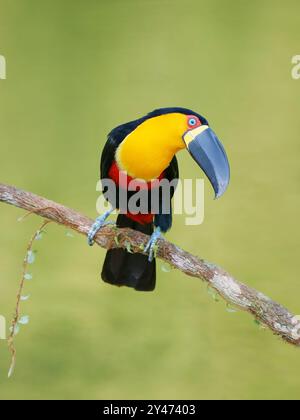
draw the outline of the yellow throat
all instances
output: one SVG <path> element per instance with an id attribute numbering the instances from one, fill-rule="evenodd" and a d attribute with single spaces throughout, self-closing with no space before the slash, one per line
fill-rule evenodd
<path id="1" fill-rule="evenodd" d="M 183 134 L 187 131 L 187 116 L 179 113 L 171 113 L 151 118 L 141 124 L 125 138 L 117 150 L 116 155 L 116 160 L 120 169 L 127 172 L 133 178 L 149 181 L 158 177 L 169 165 L 175 154 L 180 150 L 185 148 L 185 144 L 182 138 Z"/>

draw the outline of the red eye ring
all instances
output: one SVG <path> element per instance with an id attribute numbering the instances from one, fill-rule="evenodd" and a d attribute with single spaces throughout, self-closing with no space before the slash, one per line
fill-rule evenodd
<path id="1" fill-rule="evenodd" d="M 193 128 L 195 128 L 201 125 L 201 122 L 198 117 L 197 117 L 193 115 L 189 115 L 188 117 L 187 115 L 187 121 L 188 127 L 192 129 Z"/>

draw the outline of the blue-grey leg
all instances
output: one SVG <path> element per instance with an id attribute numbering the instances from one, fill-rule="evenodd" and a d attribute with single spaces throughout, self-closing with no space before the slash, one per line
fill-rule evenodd
<path id="1" fill-rule="evenodd" d="M 160 227 L 156 227 L 150 238 L 150 239 L 144 250 L 145 252 L 149 252 L 149 259 L 148 257 L 149 262 L 151 262 L 153 261 L 156 244 L 158 240 L 159 239 L 163 236 L 162 235 Z"/>
<path id="2" fill-rule="evenodd" d="M 94 238 L 97 232 L 104 226 L 108 224 L 115 224 L 112 222 L 106 222 L 106 220 L 114 210 L 114 208 L 112 208 L 106 212 L 102 215 L 97 218 L 91 228 L 88 234 L 88 242 L 89 246 L 92 246 L 94 243 Z"/>

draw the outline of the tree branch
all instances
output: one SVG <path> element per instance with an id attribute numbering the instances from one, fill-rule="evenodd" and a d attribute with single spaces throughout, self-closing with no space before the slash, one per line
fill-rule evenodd
<path id="1" fill-rule="evenodd" d="M 190 254 L 164 239 L 159 239 L 157 257 L 189 276 L 198 278 L 205 282 L 230 304 L 253 315 L 255 319 L 288 342 L 300 347 L 300 323 L 295 316 L 282 306 L 261 293 L 237 281 L 229 274 L 219 267 Z M 69 208 L 29 192 L 23 191 L 11 186 L 0 184 L 0 201 L 20 208 L 62 225 L 66 226 L 83 235 L 87 235 L 93 223 L 91 219 Z M 121 229 L 116 227 L 106 226 L 95 236 L 95 243 L 104 248 L 108 249 L 120 247 L 127 248 L 129 241 L 133 252 L 141 252 L 148 240 L 148 236 L 130 229 Z"/>

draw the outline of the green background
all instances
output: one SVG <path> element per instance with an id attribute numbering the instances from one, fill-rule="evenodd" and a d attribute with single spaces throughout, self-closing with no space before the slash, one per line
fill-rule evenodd
<path id="1" fill-rule="evenodd" d="M 168 238 L 191 252 L 221 265 L 241 280 L 278 300 L 296 314 L 300 314 L 299 246 L 300 172 L 299 164 L 300 150 L 300 82 L 291 78 L 291 56 L 300 54 L 299 1 L 235 1 L 149 0 L 74 1 L 0 0 L 0 51 L 7 59 L 7 80 L 0 80 L 1 182 L 15 185 L 63 203 L 94 217 L 99 158 L 107 133 L 113 127 L 162 106 L 186 106 L 205 115 L 227 148 L 232 168 L 232 183 L 222 200 L 214 201 L 207 182 L 205 223 L 201 226 L 187 228 L 182 217 L 177 216 Z M 5 341 L 0 341 L 0 399 L 118 399 L 158 398 L 211 399 L 298 399 L 300 395 L 300 352 L 257 327 L 249 315 L 242 313 L 229 314 L 223 302 L 215 303 L 201 282 L 174 271 L 165 274 L 158 266 L 158 287 L 154 293 L 144 294 L 103 284 L 99 275 L 105 252 L 97 247 L 90 249 L 82 237 L 69 238 L 63 228 L 51 224 L 44 239 L 37 244 L 38 257 L 33 268 L 34 280 L 27 283 L 26 293 L 31 293 L 31 300 L 22 304 L 22 313 L 30 315 L 31 323 L 22 329 L 17 339 L 18 358 L 16 372 L 11 380 L 6 380 L 9 358 Z M 12 313 L 27 241 L 41 222 L 33 216 L 18 224 L 22 211 L 1 204 L 0 211 L 0 312 L 9 319 Z M 179 157 L 182 177 L 195 178 L 202 174 L 185 151 Z"/>

